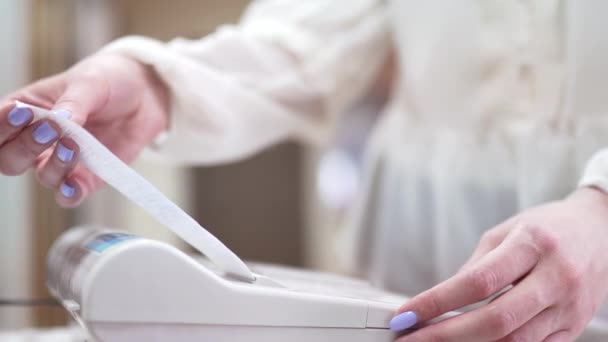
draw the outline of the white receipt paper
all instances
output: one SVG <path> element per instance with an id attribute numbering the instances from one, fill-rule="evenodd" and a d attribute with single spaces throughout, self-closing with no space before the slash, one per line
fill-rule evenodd
<path id="1" fill-rule="evenodd" d="M 256 278 L 243 261 L 214 236 L 206 230 L 149 182 L 123 162 L 86 130 L 77 124 L 51 111 L 21 102 L 16 101 L 16 107 L 28 108 L 33 111 L 35 120 L 44 119 L 49 119 L 57 123 L 63 131 L 63 135 L 74 140 L 80 146 L 80 162 L 104 181 L 147 212 L 153 217 L 207 257 L 227 274 L 247 281 L 254 282 Z"/>

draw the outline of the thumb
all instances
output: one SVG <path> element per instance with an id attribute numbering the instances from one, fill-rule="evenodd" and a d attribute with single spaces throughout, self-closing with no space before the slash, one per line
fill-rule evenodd
<path id="1" fill-rule="evenodd" d="M 105 82 L 92 79 L 86 78 L 79 80 L 73 81 L 66 86 L 65 90 L 55 103 L 53 110 L 64 117 L 69 118 L 80 125 L 84 125 L 87 121 L 90 114 L 100 111 L 107 101 L 109 90 Z"/>

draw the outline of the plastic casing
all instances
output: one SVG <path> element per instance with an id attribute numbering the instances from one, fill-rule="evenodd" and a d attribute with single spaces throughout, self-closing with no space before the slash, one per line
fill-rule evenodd
<path id="1" fill-rule="evenodd" d="M 370 290 L 359 281 L 339 278 L 325 274 L 302 271 L 271 266 L 258 266 L 258 270 L 268 269 L 274 281 L 282 283 L 285 287 L 262 281 L 250 283 L 228 278 L 202 262 L 165 243 L 141 238 L 127 239 L 99 253 L 86 247 L 87 243 L 106 230 L 80 228 L 67 233 L 56 242 L 49 255 L 48 285 L 50 290 L 93 336 L 102 341 L 233 341 L 240 337 L 255 341 L 284 341 L 288 339 L 295 341 L 334 341 L 346 337 L 353 341 L 392 341 L 395 337 L 388 329 L 388 324 L 395 311 L 407 298 Z M 323 283 L 320 287 L 310 285 L 316 282 Z M 282 272 L 286 275 L 284 280 L 280 279 Z"/>

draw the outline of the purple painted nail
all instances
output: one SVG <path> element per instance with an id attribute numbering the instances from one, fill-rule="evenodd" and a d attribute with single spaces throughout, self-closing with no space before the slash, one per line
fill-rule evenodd
<path id="1" fill-rule="evenodd" d="M 75 153 L 74 151 L 66 147 L 63 144 L 59 143 L 57 145 L 57 156 L 59 160 L 65 163 L 71 162 L 73 158 Z"/>
<path id="2" fill-rule="evenodd" d="M 54 110 L 53 113 L 63 118 L 67 119 L 71 119 L 72 115 L 71 111 L 63 109 L 57 109 L 59 110 Z"/>
<path id="3" fill-rule="evenodd" d="M 28 108 L 16 107 L 10 111 L 8 115 L 8 121 L 11 126 L 16 127 L 20 127 L 30 121 L 33 117 L 32 111 Z"/>
<path id="4" fill-rule="evenodd" d="M 58 137 L 58 133 L 48 122 L 44 122 L 38 127 L 34 130 L 33 135 L 34 139 L 37 143 L 42 145 L 47 144 L 54 140 Z"/>
<path id="5" fill-rule="evenodd" d="M 60 191 L 64 197 L 71 198 L 75 195 L 76 189 L 66 183 L 63 183 L 60 187 Z"/>
<path id="6" fill-rule="evenodd" d="M 412 311 L 408 311 L 396 316 L 391 320 L 389 325 L 391 330 L 395 332 L 399 332 L 410 328 L 416 324 L 418 319 L 416 313 Z"/>

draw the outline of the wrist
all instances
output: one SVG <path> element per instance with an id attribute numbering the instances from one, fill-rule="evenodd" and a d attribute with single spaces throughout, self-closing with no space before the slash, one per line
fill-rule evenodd
<path id="1" fill-rule="evenodd" d="M 569 195 L 566 199 L 570 201 L 575 201 L 603 214 L 604 214 L 608 220 L 608 193 L 601 189 L 595 186 L 592 185 L 588 186 L 584 186 L 579 188 Z"/>

